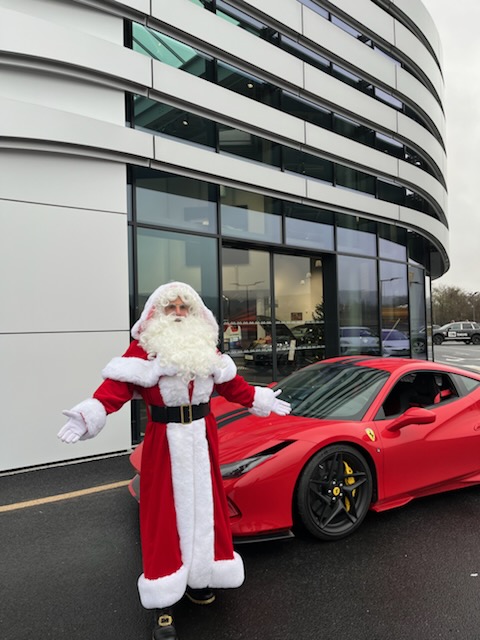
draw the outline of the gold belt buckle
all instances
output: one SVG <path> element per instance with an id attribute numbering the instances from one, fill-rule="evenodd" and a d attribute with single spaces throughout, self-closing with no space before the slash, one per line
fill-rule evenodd
<path id="1" fill-rule="evenodd" d="M 186 425 L 184 424 L 189 424 L 193 421 L 193 417 L 192 406 L 191 404 L 180 405 L 180 412 L 181 424 Z"/>
<path id="2" fill-rule="evenodd" d="M 160 615 L 157 622 L 158 626 L 162 627 L 171 626 L 173 623 L 173 617 L 167 614 L 163 614 L 161 615 Z"/>

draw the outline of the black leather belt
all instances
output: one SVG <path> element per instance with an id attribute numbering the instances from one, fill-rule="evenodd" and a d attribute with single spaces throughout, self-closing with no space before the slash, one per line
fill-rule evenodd
<path id="1" fill-rule="evenodd" d="M 187 404 L 173 407 L 169 406 L 165 406 L 161 407 L 152 405 L 150 408 L 151 418 L 153 422 L 168 423 L 174 423 L 189 424 L 195 420 L 199 419 L 206 416 L 210 413 L 210 403 L 204 403 L 196 405 Z"/>

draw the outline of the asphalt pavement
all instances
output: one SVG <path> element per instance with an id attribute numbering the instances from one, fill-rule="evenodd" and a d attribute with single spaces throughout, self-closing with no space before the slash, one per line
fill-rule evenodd
<path id="1" fill-rule="evenodd" d="M 246 565 L 247 580 L 240 589 L 219 591 L 215 604 L 203 608 L 182 600 L 175 608 L 179 640 L 321 640 L 325 639 L 380 640 L 426 640 L 441 639 L 478 640 L 480 636 L 480 550 L 479 541 L 480 487 L 415 501 L 405 507 L 381 514 L 370 513 L 357 534 L 336 543 L 320 543 L 302 535 L 294 540 L 238 546 Z M 137 507 L 125 484 L 131 476 L 127 455 L 0 477 L 2 568 L 0 587 L 0 639 L 5 640 L 145 640 L 151 637 L 151 613 L 143 610 L 138 600 L 136 581 L 141 571 Z"/>

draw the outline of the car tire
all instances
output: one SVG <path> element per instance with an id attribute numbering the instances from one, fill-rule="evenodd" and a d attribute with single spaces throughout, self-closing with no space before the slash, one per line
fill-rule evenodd
<path id="1" fill-rule="evenodd" d="M 425 341 L 421 339 L 414 339 L 416 340 L 412 340 L 411 346 L 413 354 L 418 354 L 425 353 Z"/>
<path id="2" fill-rule="evenodd" d="M 373 494 L 373 482 L 371 469 L 365 457 L 354 447 L 344 444 L 328 446 L 316 453 L 305 466 L 300 476 L 296 493 L 296 514 L 302 527 L 317 539 L 326 540 L 337 540 L 351 534 L 360 526 L 368 512 Z"/>
<path id="3" fill-rule="evenodd" d="M 440 345 L 442 344 L 444 340 L 442 336 L 438 334 L 435 334 L 433 337 L 433 341 L 434 345 Z"/>
<path id="4" fill-rule="evenodd" d="M 480 334 L 473 334 L 471 337 L 471 343 L 475 345 L 479 345 L 480 343 Z"/>

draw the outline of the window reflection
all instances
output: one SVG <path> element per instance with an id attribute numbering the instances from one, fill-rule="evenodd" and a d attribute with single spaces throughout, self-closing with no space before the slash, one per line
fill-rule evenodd
<path id="1" fill-rule="evenodd" d="M 383 355 L 390 356 L 410 357 L 408 288 L 406 265 L 387 261 L 380 261 L 380 297 L 382 328 L 382 343 Z"/>
<path id="2" fill-rule="evenodd" d="M 135 199 L 137 220 L 140 222 L 201 231 L 205 233 L 215 233 L 217 228 L 216 221 L 216 187 L 210 183 L 185 177 L 141 168 L 136 168 L 133 173 L 136 179 Z"/>
<path id="3" fill-rule="evenodd" d="M 244 191 L 228 187 L 221 187 L 221 231 L 226 236 L 280 243 L 282 239 L 281 234 L 281 218 L 278 214 L 280 210 L 280 202 L 274 199 L 257 193 Z"/>
<path id="4" fill-rule="evenodd" d="M 339 255 L 337 263 L 338 267 L 338 299 L 340 343 L 340 353 L 346 355 L 362 354 L 379 355 L 380 351 L 379 329 L 378 322 L 378 295 L 376 265 L 376 260 Z"/>

